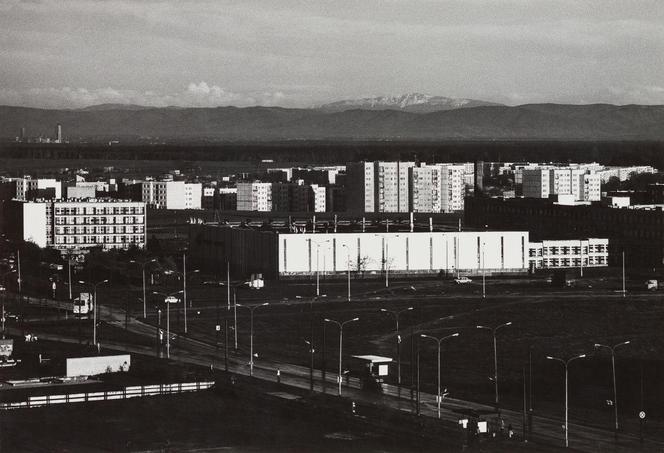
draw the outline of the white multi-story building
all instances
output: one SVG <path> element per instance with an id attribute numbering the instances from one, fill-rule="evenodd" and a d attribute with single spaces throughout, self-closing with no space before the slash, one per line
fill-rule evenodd
<path id="1" fill-rule="evenodd" d="M 362 162 L 347 164 L 348 209 L 353 211 L 374 212 L 409 212 L 409 168 L 414 167 L 415 162 Z"/>
<path id="2" fill-rule="evenodd" d="M 106 250 L 111 249 L 126 249 L 133 246 L 141 248 L 145 247 L 146 224 L 145 203 L 128 201 L 87 199 L 85 200 L 60 200 L 12 201 L 12 214 L 17 220 L 10 234 L 17 239 L 32 242 L 41 247 L 51 247 L 61 250 L 101 247 Z"/>
<path id="3" fill-rule="evenodd" d="M 202 195 L 202 184 L 198 183 L 186 183 L 183 181 L 144 181 L 142 184 L 142 199 L 148 206 L 160 209 L 201 209 Z"/>
<path id="4" fill-rule="evenodd" d="M 237 183 L 237 211 L 260 211 L 265 212 L 272 211 L 273 204 L 272 201 L 272 183 L 264 183 L 256 181 L 255 182 Z"/>
<path id="5" fill-rule="evenodd" d="M 464 181 L 464 174 L 465 172 L 464 165 L 450 164 L 442 164 L 441 187 L 442 185 L 441 196 L 441 212 L 448 213 L 464 210 L 465 184 Z"/>
<path id="6" fill-rule="evenodd" d="M 542 167 L 540 168 L 528 169 L 524 168 L 522 171 L 522 179 L 523 183 L 522 192 L 524 197 L 529 198 L 547 198 L 551 195 L 572 195 L 576 201 L 599 201 L 601 196 L 600 181 L 599 175 L 593 170 L 577 167 Z"/>
<path id="7" fill-rule="evenodd" d="M 47 178 L 33 179 L 29 177 L 25 177 L 23 178 L 10 178 L 6 181 L 15 181 L 16 185 L 16 194 L 15 199 L 24 201 L 34 197 L 31 193 L 39 190 L 50 189 L 54 189 L 54 199 L 60 199 L 62 196 L 62 185 L 59 180 Z"/>
<path id="8" fill-rule="evenodd" d="M 545 240 L 541 242 L 534 242 L 530 243 L 529 252 L 530 269 L 548 269 L 581 267 L 604 267 L 608 266 L 608 239 L 592 238 L 587 239 L 573 240 Z"/>
<path id="9" fill-rule="evenodd" d="M 443 170 L 441 166 L 429 165 L 431 166 L 412 167 L 410 170 L 410 207 L 413 212 L 441 212 L 442 206 L 442 174 Z"/>

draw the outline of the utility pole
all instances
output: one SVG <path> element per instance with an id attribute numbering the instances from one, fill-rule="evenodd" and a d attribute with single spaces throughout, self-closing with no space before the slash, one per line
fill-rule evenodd
<path id="1" fill-rule="evenodd" d="M 623 297 L 626 297 L 625 276 L 625 253 L 623 249 L 622 254 L 622 291 Z"/>
<path id="2" fill-rule="evenodd" d="M 187 324 L 187 299 L 186 284 L 187 280 L 186 265 L 186 252 L 183 252 L 183 294 L 184 326 L 184 332 L 186 335 L 188 331 Z"/>

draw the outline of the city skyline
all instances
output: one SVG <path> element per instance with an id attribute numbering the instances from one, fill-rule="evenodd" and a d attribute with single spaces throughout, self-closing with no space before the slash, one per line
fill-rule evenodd
<path id="1" fill-rule="evenodd" d="M 106 103 L 193 107 L 276 105 L 284 107 L 308 107 L 339 100 L 417 92 L 437 96 L 477 99 L 511 105 L 542 102 L 571 103 L 664 104 L 664 88 L 659 79 L 664 63 L 656 57 L 664 52 L 663 7 L 655 1 L 624 2 L 516 1 L 385 1 L 320 3 L 316 2 L 149 2 L 76 0 L 63 2 L 2 0 L 0 4 L 0 36 L 4 51 L 0 56 L 0 104 L 53 108 L 77 108 Z"/>

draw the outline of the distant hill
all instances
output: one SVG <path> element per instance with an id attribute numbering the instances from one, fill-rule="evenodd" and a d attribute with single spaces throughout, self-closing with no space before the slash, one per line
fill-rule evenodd
<path id="1" fill-rule="evenodd" d="M 336 112 L 355 109 L 370 110 L 397 110 L 420 113 L 428 113 L 437 111 L 484 106 L 497 106 L 502 104 L 470 99 L 458 99 L 439 96 L 433 96 L 417 93 L 412 93 L 399 96 L 386 96 L 344 100 L 322 105 L 319 108 L 324 111 L 331 112 Z"/>
<path id="2" fill-rule="evenodd" d="M 532 104 L 512 107 L 506 106 L 482 106 L 423 113 L 386 109 L 376 110 L 358 109 L 330 112 L 323 109 L 289 109 L 273 107 L 163 108 L 131 108 L 106 106 L 102 108 L 75 110 L 52 110 L 18 107 L 0 106 L 0 137 L 9 138 L 18 136 L 21 127 L 25 127 L 27 136 L 52 136 L 55 123 L 62 124 L 64 137 L 70 140 L 98 137 L 148 137 L 161 140 L 194 138 L 216 140 L 290 140 L 313 139 L 348 140 L 508 140 L 563 139 L 578 140 L 664 140 L 664 106 L 648 106 L 634 105 L 618 106 L 602 104 L 587 105 Z"/>
<path id="3" fill-rule="evenodd" d="M 89 106 L 78 110 L 87 111 L 95 111 L 118 110 L 144 110 L 152 107 L 148 107 L 134 104 L 126 104 L 109 103 L 105 104 L 101 104 Z"/>

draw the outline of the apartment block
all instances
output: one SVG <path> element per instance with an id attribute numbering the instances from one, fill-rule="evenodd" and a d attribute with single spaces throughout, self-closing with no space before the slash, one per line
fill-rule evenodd
<path id="1" fill-rule="evenodd" d="M 128 201 L 88 199 L 84 200 L 60 200 L 10 201 L 5 216 L 7 234 L 17 240 L 30 241 L 41 247 L 52 247 L 59 250 L 80 249 L 100 247 L 105 250 L 114 249 L 126 249 L 133 246 L 141 248 L 145 247 L 146 224 L 145 203 Z"/>
<path id="2" fill-rule="evenodd" d="M 182 181 L 144 181 L 142 184 L 142 199 L 148 206 L 160 209 L 201 209 L 202 197 L 202 184 L 198 183 L 186 183 Z"/>
<path id="3" fill-rule="evenodd" d="M 260 211 L 267 212 L 272 211 L 273 204 L 272 201 L 272 183 L 265 183 L 256 181 L 254 182 L 237 183 L 237 211 Z"/>
<path id="4" fill-rule="evenodd" d="M 349 196 L 347 204 L 347 210 L 365 212 L 409 212 L 409 168 L 414 167 L 415 162 L 362 162 L 360 163 L 352 163 L 347 165 L 347 184 Z"/>

